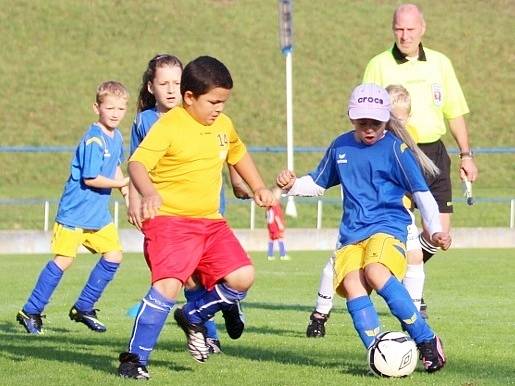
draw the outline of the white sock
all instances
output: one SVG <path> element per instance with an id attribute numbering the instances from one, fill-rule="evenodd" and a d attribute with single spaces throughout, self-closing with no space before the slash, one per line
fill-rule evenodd
<path id="1" fill-rule="evenodd" d="M 418 311 L 420 311 L 421 299 L 422 298 L 425 280 L 424 263 L 414 265 L 408 264 L 406 274 L 403 283 L 404 286 L 410 295 Z"/>
<path id="2" fill-rule="evenodd" d="M 320 281 L 316 303 L 315 310 L 320 313 L 325 314 L 329 314 L 333 306 L 333 296 L 334 292 L 333 285 L 333 274 L 334 276 L 333 258 L 330 258 L 322 271 Z"/>

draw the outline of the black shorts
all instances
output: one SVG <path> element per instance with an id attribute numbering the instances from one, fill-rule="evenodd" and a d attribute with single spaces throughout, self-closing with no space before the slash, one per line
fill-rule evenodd
<path id="1" fill-rule="evenodd" d="M 432 143 L 418 144 L 420 148 L 435 164 L 440 169 L 440 173 L 435 177 L 430 177 L 426 176 L 426 180 L 429 188 L 437 203 L 440 213 L 453 213 L 452 196 L 452 189 L 450 173 L 451 160 L 442 141 L 440 140 Z"/>

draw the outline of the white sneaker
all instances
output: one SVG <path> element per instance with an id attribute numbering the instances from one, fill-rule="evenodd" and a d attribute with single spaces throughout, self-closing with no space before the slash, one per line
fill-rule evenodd
<path id="1" fill-rule="evenodd" d="M 275 260 L 275 256 L 267 256 L 268 261 L 272 261 Z"/>
<path id="2" fill-rule="evenodd" d="M 292 259 L 288 256 L 290 255 L 283 255 L 285 256 L 281 256 L 280 259 L 280 260 L 287 261 Z"/>

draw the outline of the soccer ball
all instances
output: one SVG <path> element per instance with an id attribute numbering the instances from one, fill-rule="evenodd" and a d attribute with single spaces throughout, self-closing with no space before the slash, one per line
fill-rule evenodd
<path id="1" fill-rule="evenodd" d="M 376 375 L 382 377 L 404 377 L 410 375 L 415 369 L 417 365 L 418 355 L 417 347 L 414 341 L 407 335 L 402 332 L 396 332 L 388 331 L 378 335 L 373 345 L 369 348 L 367 357 L 370 370 Z"/>

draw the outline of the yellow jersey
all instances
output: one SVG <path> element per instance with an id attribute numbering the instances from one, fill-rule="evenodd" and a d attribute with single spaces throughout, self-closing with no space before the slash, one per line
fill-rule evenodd
<path id="1" fill-rule="evenodd" d="M 219 212 L 220 194 L 222 183 L 222 171 L 224 163 L 235 164 L 246 154 L 246 147 L 240 139 L 229 117 L 224 114 L 220 115 L 212 125 L 207 126 L 197 122 L 183 107 L 175 107 L 160 118 L 152 127 L 149 132 L 131 157 L 129 162 L 136 161 L 142 163 L 149 173 L 150 178 L 162 199 L 163 203 L 159 211 L 159 215 L 167 215 L 198 218 L 218 219 L 222 217 Z"/>

